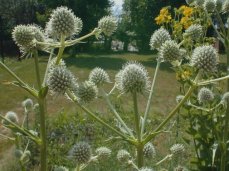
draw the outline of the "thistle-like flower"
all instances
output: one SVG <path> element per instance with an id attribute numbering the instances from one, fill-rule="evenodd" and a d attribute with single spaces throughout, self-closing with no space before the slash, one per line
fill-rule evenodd
<path id="1" fill-rule="evenodd" d="M 211 72 L 215 71 L 218 63 L 218 56 L 216 51 L 214 47 L 210 46 L 204 46 L 206 45 L 195 48 L 195 49 L 192 55 L 191 60 L 191 65 L 197 68 L 198 69 L 202 69 L 202 70 L 207 72 Z"/>
<path id="2" fill-rule="evenodd" d="M 171 62 L 176 61 L 181 59 L 181 52 L 179 48 L 179 46 L 175 41 L 169 40 L 162 44 L 162 48 L 161 46 L 159 53 L 160 55 L 160 59 Z"/>
<path id="3" fill-rule="evenodd" d="M 66 7 L 59 7 L 52 11 L 51 17 L 47 24 L 46 25 L 46 34 L 54 38 L 60 38 L 62 34 L 65 38 L 75 35 L 79 34 L 81 32 L 83 24 L 81 19 L 76 17 L 72 11 Z"/>
<path id="4" fill-rule="evenodd" d="M 86 104 L 91 102 L 92 101 L 97 97 L 98 91 L 98 90 L 94 83 L 93 83 L 89 81 L 86 81 L 84 82 L 78 86 L 78 87 L 75 92 L 75 93 L 78 98 L 80 103 Z"/>
<path id="5" fill-rule="evenodd" d="M 111 154 L 111 150 L 109 148 L 105 147 L 100 147 L 96 149 L 95 153 L 97 154 L 99 160 L 100 159 L 101 160 L 109 158 Z"/>
<path id="6" fill-rule="evenodd" d="M 97 67 L 98 68 L 95 68 L 90 72 L 89 77 L 89 81 L 93 82 L 96 86 L 99 86 L 105 84 L 103 83 L 107 83 L 111 81 L 110 80 L 109 76 L 107 72 L 101 68 Z"/>
<path id="7" fill-rule="evenodd" d="M 98 23 L 98 26 L 101 30 L 106 36 L 110 36 L 116 31 L 117 27 L 117 21 L 115 17 L 111 16 L 106 16 L 102 18 L 101 18 Z"/>
<path id="8" fill-rule="evenodd" d="M 184 153 L 185 152 L 185 148 L 183 144 L 175 144 L 170 148 L 171 154 L 175 155 L 173 156 L 178 156 L 178 157 Z"/>
<path id="9" fill-rule="evenodd" d="M 163 45 L 162 44 L 169 40 L 171 40 L 171 37 L 168 31 L 163 28 L 159 28 L 161 29 L 156 30 L 151 37 L 150 41 L 150 45 L 152 49 L 161 49 L 159 48 Z"/>
<path id="10" fill-rule="evenodd" d="M 32 99 L 28 99 L 30 98 L 27 99 L 22 102 L 22 106 L 28 111 L 32 111 L 33 109 L 33 103 Z"/>
<path id="11" fill-rule="evenodd" d="M 28 25 L 20 25 L 16 26 L 13 30 L 12 35 L 13 39 L 18 46 L 21 47 L 26 48 L 30 46 L 31 46 L 32 42 L 33 41 L 35 37 L 34 38 L 35 34 L 34 31 L 32 27 Z"/>
<path id="12" fill-rule="evenodd" d="M 54 168 L 54 171 L 68 171 L 70 170 L 63 166 L 58 166 Z"/>
<path id="13" fill-rule="evenodd" d="M 195 24 L 191 25 L 186 31 L 185 29 L 184 37 L 189 37 L 193 40 L 195 41 L 201 39 L 199 38 L 203 37 L 203 29 L 201 25 L 197 24 Z"/>
<path id="14" fill-rule="evenodd" d="M 49 73 L 53 71 L 52 70 L 58 66 L 61 67 L 66 68 L 66 66 L 65 62 L 61 59 L 58 65 L 56 65 L 57 57 L 56 57 L 52 59 L 51 60 L 49 63 L 49 64 L 48 68 L 49 66 L 48 71 Z"/>
<path id="15" fill-rule="evenodd" d="M 49 88 L 53 94 L 64 94 L 68 89 L 70 90 L 74 90 L 77 85 L 76 82 L 76 80 L 70 71 L 63 67 L 59 66 L 57 66 L 49 73 L 47 81 L 47 84 Z"/>
<path id="16" fill-rule="evenodd" d="M 198 93 L 198 99 L 199 103 L 205 103 L 213 100 L 214 99 L 214 95 L 212 91 L 209 89 L 205 87 L 204 87 L 200 89 Z"/>
<path id="17" fill-rule="evenodd" d="M 144 93 L 149 87 L 149 85 L 148 74 L 146 70 L 141 64 L 133 62 L 129 62 L 123 66 L 123 68 L 116 76 L 116 82 L 117 88 L 119 88 L 120 89 L 122 93 Z"/>
<path id="18" fill-rule="evenodd" d="M 33 30 L 34 36 L 35 39 L 40 42 L 44 42 L 45 40 L 45 35 L 42 29 L 38 26 L 34 25 L 30 25 L 29 27 Z"/>
<path id="19" fill-rule="evenodd" d="M 154 158 L 156 155 L 156 151 L 152 143 L 151 144 L 150 142 L 146 144 L 143 149 L 143 153 L 146 158 Z"/>
<path id="20" fill-rule="evenodd" d="M 76 160 L 77 163 L 81 164 L 86 163 L 90 160 L 91 156 L 91 148 L 89 144 L 85 142 L 80 142 L 76 144 L 75 144 L 71 150 L 70 153 L 70 157 Z"/>
<path id="21" fill-rule="evenodd" d="M 223 4 L 222 10 L 224 13 L 228 13 L 229 11 L 229 0 L 225 0 Z"/>
<path id="22" fill-rule="evenodd" d="M 19 122 L 18 115 L 14 112 L 10 111 L 6 113 L 5 118 L 14 123 L 18 123 Z M 2 120 L 2 124 L 8 126 L 6 125 L 10 125 L 10 123 L 8 121 L 4 120 Z"/>
<path id="23" fill-rule="evenodd" d="M 127 163 L 130 159 L 131 157 L 129 152 L 125 150 L 119 150 L 117 154 L 117 158 L 119 162 L 123 163 Z"/>
<path id="24" fill-rule="evenodd" d="M 214 12 L 215 8 L 216 8 L 216 4 L 215 0 L 206 0 L 204 1 L 204 5 L 203 5 L 205 10 L 209 12 Z"/>

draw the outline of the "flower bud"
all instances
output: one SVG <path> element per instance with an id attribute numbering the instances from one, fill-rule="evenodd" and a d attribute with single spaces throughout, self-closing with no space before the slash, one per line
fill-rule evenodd
<path id="1" fill-rule="evenodd" d="M 151 37 L 150 41 L 150 45 L 152 49 L 161 49 L 159 48 L 163 45 L 162 44 L 169 40 L 171 40 L 171 37 L 168 31 L 163 28 L 159 28 L 161 29 L 156 30 Z"/>
<path id="2" fill-rule="evenodd" d="M 89 81 L 93 83 L 97 86 L 103 85 L 104 83 L 109 82 L 110 82 L 110 79 L 108 73 L 104 70 L 98 67 L 96 68 L 94 68 L 90 73 L 89 77 Z"/>
<path id="3" fill-rule="evenodd" d="M 97 148 L 95 152 L 98 157 L 98 159 L 102 160 L 105 159 L 109 158 L 111 154 L 111 150 L 108 148 L 104 147 L 101 147 Z"/>
<path id="4" fill-rule="evenodd" d="M 212 91 L 209 89 L 205 87 L 203 87 L 203 89 L 202 87 L 198 93 L 198 99 L 199 103 L 205 103 L 213 100 L 214 99 L 214 95 Z"/>
<path id="5" fill-rule="evenodd" d="M 146 158 L 154 158 L 156 156 L 156 152 L 154 147 L 152 143 L 150 143 L 150 142 L 146 144 L 143 149 L 143 153 Z"/>
<path id="6" fill-rule="evenodd" d="M 6 113 L 5 118 L 12 122 L 17 124 L 19 120 L 17 114 L 14 112 L 10 111 Z M 10 125 L 11 124 L 7 121 L 6 120 L 2 120 L 2 124 L 8 126 L 6 125 Z"/>
<path id="7" fill-rule="evenodd" d="M 187 29 L 185 30 L 184 37 L 189 37 L 194 41 L 200 40 L 203 36 L 203 29 L 201 25 L 195 24 L 193 25 L 192 25 Z"/>
<path id="8" fill-rule="evenodd" d="M 117 158 L 119 162 L 124 163 L 128 163 L 129 159 L 130 161 L 130 157 L 131 157 L 129 152 L 125 150 L 119 150 L 117 154 Z"/>
<path id="9" fill-rule="evenodd" d="M 102 18 L 101 18 L 98 23 L 98 26 L 101 30 L 106 36 L 110 36 L 116 31 L 117 27 L 117 21 L 115 17 L 111 16 L 106 16 Z"/>
<path id="10" fill-rule="evenodd" d="M 27 99 L 22 102 L 22 106 L 28 111 L 32 111 L 33 109 L 33 103 L 32 99 L 28 99 L 30 98 Z"/>
<path id="11" fill-rule="evenodd" d="M 173 154 L 175 156 L 180 156 L 185 152 L 185 148 L 183 144 L 175 144 L 170 148 L 171 154 Z"/>
<path id="12" fill-rule="evenodd" d="M 23 154 L 23 151 L 18 149 L 15 149 L 14 154 L 16 158 L 20 159 Z"/>

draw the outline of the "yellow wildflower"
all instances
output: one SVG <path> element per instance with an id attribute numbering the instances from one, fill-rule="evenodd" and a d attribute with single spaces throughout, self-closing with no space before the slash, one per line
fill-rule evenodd
<path id="1" fill-rule="evenodd" d="M 156 23 L 159 25 L 165 23 L 169 23 L 171 21 L 172 17 L 170 13 L 169 12 L 168 8 L 166 7 L 165 7 L 160 10 L 160 14 L 155 18 Z"/>
<path id="2" fill-rule="evenodd" d="M 192 25 L 193 23 L 191 19 L 192 18 L 186 17 L 182 17 L 180 22 L 183 26 L 185 29 L 186 29 Z"/>

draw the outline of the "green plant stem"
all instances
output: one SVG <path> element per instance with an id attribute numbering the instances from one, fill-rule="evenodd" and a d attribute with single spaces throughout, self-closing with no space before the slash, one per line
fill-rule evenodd
<path id="1" fill-rule="evenodd" d="M 104 90 L 105 89 L 101 89 L 102 94 L 106 102 L 113 113 L 118 120 L 122 125 L 124 128 L 128 133 L 128 134 L 134 138 L 134 136 L 132 132 L 125 123 L 116 110 L 113 105 L 112 105 L 110 100 L 107 94 Z"/>
<path id="2" fill-rule="evenodd" d="M 3 138 L 8 140 L 15 141 L 15 138 L 9 137 L 0 133 L 0 137 L 4 137 Z"/>
<path id="3" fill-rule="evenodd" d="M 144 160 L 143 151 L 144 145 L 141 143 L 139 143 L 137 147 L 137 164 L 138 168 L 142 168 L 144 164 Z"/>
<path id="4" fill-rule="evenodd" d="M 43 81 L 42 86 L 46 86 L 46 83 L 48 75 L 50 64 L 51 61 L 54 54 L 54 49 L 52 49 L 50 54 L 49 57 L 48 63 L 46 69 Z"/>
<path id="5" fill-rule="evenodd" d="M 80 170 L 80 165 L 78 164 L 75 170 L 76 171 L 80 171 L 81 169 Z"/>
<path id="6" fill-rule="evenodd" d="M 0 64 L 1 68 L 11 75 L 12 77 L 18 81 L 22 88 L 23 88 L 33 96 L 33 97 L 38 98 L 38 92 L 32 88 L 23 81 L 10 69 L 3 63 L 0 61 Z"/>
<path id="7" fill-rule="evenodd" d="M 133 105 L 134 109 L 135 121 L 136 132 L 138 140 L 138 142 L 141 142 L 141 138 L 140 125 L 140 116 L 138 110 L 137 95 L 137 93 L 135 92 L 131 95 L 133 95 Z"/>
<path id="8" fill-rule="evenodd" d="M 229 80 L 229 75 L 219 78 L 211 80 L 200 82 L 199 81 L 198 86 L 202 86 L 217 82 L 225 80 Z"/>
<path id="9" fill-rule="evenodd" d="M 133 145 L 134 145 L 138 144 L 135 142 L 137 141 L 132 138 L 130 138 L 120 132 L 98 117 L 88 109 L 82 105 L 77 101 L 77 99 L 73 93 L 69 91 L 67 91 L 67 94 L 70 99 L 74 102 L 85 112 L 94 119 L 112 131 L 117 134 L 121 137 L 126 141 Z"/>
<path id="10" fill-rule="evenodd" d="M 65 47 L 65 37 L 62 33 L 61 35 L 61 37 L 60 41 L 61 47 L 59 49 L 56 62 L 56 65 L 58 65 L 62 57 Z"/>
<path id="11" fill-rule="evenodd" d="M 172 157 L 172 154 L 170 154 L 166 156 L 161 160 L 154 165 L 157 166 L 158 166 L 169 159 L 173 158 Z"/>
<path id="12" fill-rule="evenodd" d="M 142 124 L 141 129 L 141 135 L 145 134 L 144 133 L 145 125 L 150 109 L 153 95 L 155 84 L 157 75 L 160 67 L 160 63 L 162 62 L 158 61 L 157 64 L 153 80 L 151 87 L 150 92 L 148 99 L 146 108 Z"/>
<path id="13" fill-rule="evenodd" d="M 38 88 L 40 90 L 42 85 L 41 84 L 40 70 L 39 67 L 38 52 L 36 49 L 33 53 L 35 62 L 35 66 L 36 76 Z"/>

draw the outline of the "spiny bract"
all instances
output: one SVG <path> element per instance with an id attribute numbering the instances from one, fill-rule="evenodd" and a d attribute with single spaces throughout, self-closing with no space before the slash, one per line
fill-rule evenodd
<path id="1" fill-rule="evenodd" d="M 214 95 L 212 91 L 209 89 L 205 87 L 204 87 L 200 89 L 198 93 L 198 99 L 199 103 L 203 103 L 211 101 L 214 99 Z"/>
<path id="2" fill-rule="evenodd" d="M 107 72 L 101 68 L 97 67 L 98 68 L 95 68 L 90 72 L 89 77 L 89 81 L 93 82 L 96 86 L 99 86 L 105 84 L 103 83 L 107 83 L 111 81 L 110 80 L 109 76 Z"/>
<path id="3" fill-rule="evenodd" d="M 189 37 L 194 41 L 199 40 L 203 35 L 203 29 L 201 25 L 197 24 L 195 24 L 191 25 L 186 31 L 185 29 L 184 37 Z"/>
<path id="4" fill-rule="evenodd" d="M 181 59 L 181 52 L 179 48 L 179 46 L 176 42 L 172 40 L 167 40 L 169 41 L 164 42 L 161 47 L 159 53 L 159 57 L 162 61 L 163 60 L 171 62 L 176 61 Z"/>
<path id="5" fill-rule="evenodd" d="M 110 36 L 116 31 L 117 27 L 117 21 L 115 17 L 111 16 L 106 16 L 102 18 L 101 18 L 98 23 L 98 26 L 101 30 L 106 36 Z"/>
<path id="6" fill-rule="evenodd" d="M 78 98 L 80 103 L 86 104 L 91 102 L 91 101 L 95 99 L 98 93 L 98 90 L 94 83 L 93 83 L 89 81 L 86 81 L 84 82 L 78 86 L 78 87 L 75 92 L 77 97 Z"/>
<path id="7" fill-rule="evenodd" d="M 46 33 L 51 37 L 56 38 L 60 38 L 62 34 L 65 38 L 67 37 L 71 37 L 70 36 L 79 34 L 81 32 L 82 28 L 82 20 L 76 17 L 72 11 L 66 7 L 59 7 L 52 11 L 51 17 L 49 21 L 46 25 Z"/>
<path id="8" fill-rule="evenodd" d="M 144 93 L 149 87 L 148 73 L 144 67 L 140 64 L 135 62 L 129 62 L 123 66 L 123 68 L 116 76 L 116 80 L 117 88 L 121 90 L 122 93 Z"/>
<path id="9" fill-rule="evenodd" d="M 218 55 L 215 48 L 211 46 L 207 46 L 205 45 L 195 48 L 195 49 L 192 55 L 191 60 L 191 65 L 197 68 L 198 69 L 202 69 L 203 71 L 210 72 L 214 72 L 216 70 L 218 62 Z"/>
<path id="10" fill-rule="evenodd" d="M 68 89 L 71 90 L 73 90 L 76 85 L 77 87 L 75 79 L 71 72 L 65 68 L 60 66 L 57 66 L 50 72 L 48 77 L 47 84 L 52 93 L 60 94 L 64 94 Z"/>
<path id="11" fill-rule="evenodd" d="M 150 45 L 152 49 L 160 49 L 160 48 L 165 41 L 170 40 L 171 40 L 171 37 L 169 33 L 166 29 L 162 28 L 161 28 L 157 30 L 156 30 L 151 37 L 150 41 Z"/>
<path id="12" fill-rule="evenodd" d="M 75 159 L 77 163 L 81 164 L 86 163 L 90 160 L 91 156 L 91 148 L 89 144 L 85 142 L 80 142 L 76 144 L 75 144 L 71 150 L 70 152 L 70 156 Z"/>
<path id="13" fill-rule="evenodd" d="M 151 144 L 150 142 L 146 144 L 143 149 L 143 153 L 146 158 L 154 158 L 156 155 L 156 151 L 152 143 Z"/>

